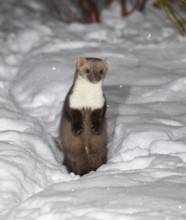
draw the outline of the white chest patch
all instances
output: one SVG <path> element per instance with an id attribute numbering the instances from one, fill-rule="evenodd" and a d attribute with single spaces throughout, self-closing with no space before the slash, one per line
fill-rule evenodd
<path id="1" fill-rule="evenodd" d="M 102 108 L 104 104 L 104 98 L 102 88 L 102 81 L 99 82 L 95 84 L 88 81 L 84 79 L 80 76 L 78 76 L 78 77 L 76 80 L 73 91 L 69 98 L 69 102 L 70 108 L 80 109 L 85 108 L 90 108 L 93 110 L 100 108 Z"/>

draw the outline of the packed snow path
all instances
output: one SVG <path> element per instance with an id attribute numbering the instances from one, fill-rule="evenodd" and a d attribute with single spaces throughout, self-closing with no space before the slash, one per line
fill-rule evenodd
<path id="1" fill-rule="evenodd" d="M 115 2 L 110 9 L 103 12 L 101 24 L 86 25 L 75 23 L 68 25 L 54 19 L 46 7 L 35 0 L 25 1 L 13 0 L 9 1 L 1 1 L 0 14 L 0 159 L 0 219 L 5 220 L 75 220 L 79 219 L 84 220 L 186 220 L 186 45 L 186 40 L 179 36 L 167 21 L 161 22 L 162 16 L 150 6 L 144 15 L 137 12 L 125 19 L 120 18 L 119 6 Z M 64 156 L 59 151 L 54 140 L 57 136 L 61 110 L 65 96 L 72 82 L 76 61 L 79 56 L 91 56 L 103 58 L 107 58 L 109 62 L 109 71 L 104 84 L 108 105 L 107 117 L 109 138 L 108 149 L 108 162 L 96 171 L 81 177 L 68 173 L 65 167 L 61 165 Z"/>

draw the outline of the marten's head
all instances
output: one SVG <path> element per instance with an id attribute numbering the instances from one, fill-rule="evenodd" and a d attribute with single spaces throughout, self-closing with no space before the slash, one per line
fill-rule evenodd
<path id="1" fill-rule="evenodd" d="M 88 58 L 80 57 L 77 62 L 77 72 L 80 76 L 89 81 L 93 83 L 97 83 L 101 80 L 103 80 L 105 76 L 108 69 L 108 64 L 107 60 L 103 59 L 104 60 L 97 58 Z"/>

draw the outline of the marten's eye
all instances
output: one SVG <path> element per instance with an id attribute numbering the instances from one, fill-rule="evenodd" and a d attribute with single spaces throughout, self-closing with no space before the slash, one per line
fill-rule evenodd
<path id="1" fill-rule="evenodd" d="M 87 68 L 85 71 L 88 75 L 90 73 L 90 69 Z"/>
<path id="2" fill-rule="evenodd" d="M 103 74 L 103 70 L 100 70 L 99 73 L 101 76 Z"/>

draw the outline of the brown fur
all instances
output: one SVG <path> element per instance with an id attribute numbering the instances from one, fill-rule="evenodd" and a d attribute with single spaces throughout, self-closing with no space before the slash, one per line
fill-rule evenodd
<path id="1" fill-rule="evenodd" d="M 82 65 L 86 65 L 86 61 L 91 62 L 92 68 L 94 68 L 94 61 L 96 65 L 96 63 L 100 61 L 107 62 L 96 58 L 80 58 L 77 64 L 77 68 L 76 73 L 74 78 L 74 82 L 66 97 L 63 108 L 62 117 L 60 127 L 60 133 L 61 149 L 64 154 L 64 165 L 66 165 L 69 172 L 73 172 L 79 175 L 83 175 L 91 171 L 95 171 L 99 167 L 107 161 L 107 148 L 106 150 L 107 140 L 106 121 L 105 117 L 106 107 L 106 101 L 104 104 L 103 108 L 96 111 L 92 111 L 91 109 L 85 109 L 77 110 L 77 114 L 74 120 L 78 120 L 79 114 L 82 116 L 82 127 L 78 127 L 78 130 L 73 129 L 73 123 L 77 122 L 72 120 L 70 116 L 72 110 L 69 106 L 69 95 L 73 92 L 73 88 L 77 75 L 77 74 L 81 74 L 79 69 Z M 92 125 L 93 120 L 98 124 L 98 129 L 95 125 L 95 129 Z M 105 74 L 107 69 L 106 68 L 104 74 Z M 96 117 L 101 117 L 97 119 Z"/>
<path id="2" fill-rule="evenodd" d="M 103 164 L 106 163 L 107 157 L 107 153 L 106 146 L 107 142 L 106 125 L 104 121 L 103 129 L 102 133 L 98 135 L 97 134 L 93 134 L 90 128 L 90 120 L 91 110 L 89 109 L 87 110 L 83 110 L 83 116 L 84 114 L 83 120 L 84 128 L 83 132 L 79 135 L 75 135 L 71 129 L 71 125 L 67 119 L 63 117 L 61 124 L 61 143 L 63 148 L 64 158 L 64 165 L 66 165 L 69 171 L 79 175 L 83 175 L 91 171 L 94 171 Z"/>

